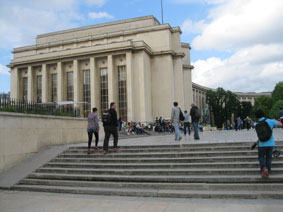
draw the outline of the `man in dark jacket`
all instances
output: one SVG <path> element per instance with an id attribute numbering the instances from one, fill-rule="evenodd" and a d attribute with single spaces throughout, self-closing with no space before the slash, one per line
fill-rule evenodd
<path id="1" fill-rule="evenodd" d="M 280 110 L 279 115 L 278 113 L 279 119 L 283 125 L 283 110 L 283 109 L 281 106 Z M 282 125 L 282 130 L 283 128 L 283 127 Z"/>
<path id="2" fill-rule="evenodd" d="M 200 117 L 199 116 L 199 112 L 197 106 L 196 107 L 193 103 L 191 106 L 190 115 L 192 120 L 192 124 L 194 129 L 194 138 L 195 140 L 199 140 L 200 139 L 199 137 L 198 126 Z"/>
<path id="3" fill-rule="evenodd" d="M 116 108 L 116 103 L 112 102 L 110 105 L 110 109 L 108 111 L 109 116 L 109 120 L 108 121 L 104 121 L 103 119 L 103 123 L 105 134 L 105 136 L 103 150 L 104 154 L 106 154 L 108 150 L 109 145 L 109 141 L 111 134 L 113 135 L 114 139 L 114 151 L 117 151 L 118 149 L 118 129 L 117 131 L 118 124 Z"/>

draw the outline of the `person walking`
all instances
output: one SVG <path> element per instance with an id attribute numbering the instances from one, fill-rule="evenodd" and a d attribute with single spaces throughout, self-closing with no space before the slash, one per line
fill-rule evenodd
<path id="1" fill-rule="evenodd" d="M 180 141 L 182 138 L 180 132 L 179 126 L 180 120 L 180 116 L 181 110 L 178 106 L 178 102 L 174 102 L 173 105 L 173 107 L 171 113 L 171 120 L 174 126 L 175 130 L 175 140 L 176 140 Z"/>
<path id="2" fill-rule="evenodd" d="M 255 126 L 256 132 L 259 140 L 258 143 L 258 157 L 260 165 L 260 169 L 262 174 L 262 178 L 267 178 L 270 176 L 272 164 L 272 157 L 273 149 L 275 146 L 275 142 L 272 130 L 274 127 L 278 126 L 282 127 L 282 123 L 278 121 L 270 119 L 266 119 L 265 116 L 264 112 L 261 110 L 256 110 L 255 115 L 258 120 L 258 121 Z"/>
<path id="3" fill-rule="evenodd" d="M 278 116 L 279 114 L 279 118 L 283 126 L 283 109 L 281 106 Z M 283 131 L 283 127 L 282 125 L 282 129 Z"/>
<path id="4" fill-rule="evenodd" d="M 88 139 L 88 154 L 92 153 L 91 152 L 91 149 L 90 151 L 93 135 L 94 133 L 95 137 L 95 146 L 94 150 L 96 151 L 98 150 L 99 132 L 99 118 L 97 112 L 97 108 L 93 108 L 91 113 L 88 116 L 88 125 L 87 129 L 89 141 Z"/>
<path id="5" fill-rule="evenodd" d="M 186 109 L 184 112 L 184 119 L 185 117 L 184 122 L 184 134 L 186 137 L 187 131 L 188 128 L 188 134 L 190 135 L 191 134 L 190 127 L 190 120 L 189 122 L 190 113 L 189 115 Z"/>
<path id="6" fill-rule="evenodd" d="M 102 118 L 105 134 L 105 136 L 103 148 L 103 153 L 106 154 L 107 154 L 109 146 L 109 140 L 111 135 L 113 135 L 114 139 L 114 141 L 113 150 L 116 151 L 118 150 L 118 124 L 116 108 L 116 103 L 114 102 L 113 101 L 110 105 L 110 109 L 104 113 Z"/>
<path id="7" fill-rule="evenodd" d="M 192 120 L 192 124 L 194 128 L 194 139 L 196 140 L 200 140 L 199 135 L 199 131 L 198 126 L 201 115 L 200 114 L 198 107 L 193 104 L 191 106 L 190 115 Z"/>

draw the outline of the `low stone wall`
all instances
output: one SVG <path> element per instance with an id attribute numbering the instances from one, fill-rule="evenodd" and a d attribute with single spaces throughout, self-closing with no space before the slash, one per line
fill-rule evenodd
<path id="1" fill-rule="evenodd" d="M 14 113 L 0 112 L 0 173 L 15 165 L 22 160 L 39 151 L 43 148 L 53 145 L 57 145 L 81 142 L 86 142 L 88 138 L 86 130 L 87 126 L 87 120 L 83 118 L 75 118 L 51 116 L 33 115 Z"/>

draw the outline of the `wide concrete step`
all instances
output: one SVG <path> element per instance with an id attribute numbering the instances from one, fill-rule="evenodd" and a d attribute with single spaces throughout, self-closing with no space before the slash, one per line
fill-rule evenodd
<path id="1" fill-rule="evenodd" d="M 206 152 L 213 151 L 211 152 L 219 151 L 217 152 L 230 151 L 250 151 L 251 146 L 223 146 L 217 147 L 212 146 L 212 147 L 207 146 L 201 147 L 193 147 L 181 146 L 183 147 L 177 146 L 179 147 L 164 148 L 166 147 L 160 148 L 155 148 L 149 149 L 151 148 L 139 149 L 134 148 L 132 149 L 125 149 L 123 148 L 119 149 L 119 153 L 158 153 L 169 152 L 167 153 L 174 152 L 179 152 L 177 153 L 184 152 Z M 76 149 L 72 148 L 65 151 L 64 150 L 64 154 L 74 154 L 72 153 L 79 154 L 86 154 L 88 150 L 87 146 L 83 147 L 85 148 L 78 148 Z M 102 149 L 102 147 L 99 147 L 99 150 L 95 151 L 92 147 L 92 153 L 99 153 Z M 275 148 L 283 149 L 283 146 L 278 146 Z M 114 152 L 111 148 L 109 151 L 110 153 Z"/>
<path id="2" fill-rule="evenodd" d="M 199 169 L 201 168 L 195 169 L 157 169 L 159 168 L 151 170 L 147 169 L 114 169 L 116 170 L 110 169 L 89 169 L 59 168 L 41 168 L 36 171 L 38 173 L 57 173 L 76 174 L 80 174 L 111 175 L 150 175 L 169 176 L 176 175 L 180 176 L 195 175 L 245 175 L 260 174 L 260 168 L 250 168 L 246 169 L 242 168 L 226 169 Z M 273 174 L 283 174 L 283 168 L 274 168 L 272 171 Z"/>
<path id="3" fill-rule="evenodd" d="M 18 185 L 13 188 L 15 189 L 25 191 L 39 191 L 61 193 L 83 194 L 94 195 L 102 195 L 125 196 L 150 197 L 183 198 L 233 198 L 240 199 L 238 198 L 247 199 L 254 199 L 258 198 L 271 199 L 279 199 L 283 198 L 283 191 L 268 191 L 264 190 L 250 191 L 242 191 L 212 190 L 167 190 L 145 189 L 138 189 L 140 190 L 132 189 L 127 189 L 119 188 L 121 189 L 105 188 L 74 187 L 56 186 L 32 185 Z"/>
<path id="4" fill-rule="evenodd" d="M 239 156 L 235 157 L 231 156 L 226 156 L 220 157 L 222 156 L 210 157 L 197 157 L 199 156 L 191 157 L 187 157 L 179 158 L 181 157 L 169 158 L 112 158 L 108 158 L 96 157 L 98 158 L 86 157 L 80 158 L 76 157 L 72 158 L 73 157 L 66 157 L 56 158 L 50 161 L 53 162 L 61 162 L 66 163 L 64 162 L 81 163 L 109 163 L 113 164 L 122 163 L 172 163 L 199 163 L 220 162 L 258 162 L 258 158 L 255 154 L 254 156 Z M 281 161 L 283 160 L 283 156 L 279 156 L 281 157 L 274 159 L 277 161 Z"/>
<path id="5" fill-rule="evenodd" d="M 128 176 L 120 175 L 107 175 L 73 174 L 69 174 L 47 173 L 35 173 L 30 174 L 27 178 L 32 179 L 37 179 L 60 180 L 65 180 L 92 181 L 96 181 L 119 182 L 149 182 L 154 183 L 152 182 L 167 183 L 283 183 L 283 175 L 272 175 L 268 180 L 262 179 L 260 174 L 250 175 L 202 175 L 170 176 L 165 176 L 133 175 L 126 175 Z"/>
<path id="6" fill-rule="evenodd" d="M 249 147 L 257 141 L 245 142 L 225 142 L 205 143 L 200 143 L 197 141 L 194 142 L 196 143 L 185 143 L 187 142 L 183 140 L 178 144 L 174 144 L 170 145 L 166 144 L 162 145 L 143 145 L 141 140 L 141 142 L 140 145 L 139 145 L 119 146 L 120 149 L 159 149 L 166 148 L 164 149 L 173 148 L 184 148 L 189 147 L 187 148 L 204 147 L 210 147 L 237 146 L 245 146 Z M 77 149 L 85 149 L 87 144 L 86 142 L 86 145 L 80 146 L 74 146 L 70 147 L 70 150 Z M 277 141 L 276 144 L 279 145 L 283 145 L 283 140 L 281 141 Z M 112 144 L 110 141 L 110 149 Z"/>
<path id="7" fill-rule="evenodd" d="M 258 168 L 260 163 L 256 162 L 224 162 L 196 163 L 191 163 L 187 164 L 181 163 L 157 163 L 149 164 L 145 163 L 131 164 L 116 164 L 92 163 L 69 163 L 51 162 L 46 164 L 42 167 L 57 168 L 79 168 L 102 169 L 176 169 L 199 168 L 223 168 L 221 169 L 230 168 Z M 272 163 L 272 167 L 275 168 L 282 168 L 283 166 L 283 160 L 281 161 L 275 161 Z"/>
<path id="8" fill-rule="evenodd" d="M 178 152 L 170 153 L 118 153 L 120 152 L 114 153 L 110 153 L 105 155 L 101 153 L 91 154 L 78 154 L 75 153 L 71 154 L 67 154 L 65 153 L 58 155 L 57 159 L 58 158 L 172 158 L 193 157 L 203 157 L 224 156 L 256 156 L 258 155 L 257 151 L 227 151 L 225 152 L 184 152 L 176 153 Z"/>
<path id="9" fill-rule="evenodd" d="M 243 183 L 225 184 L 217 183 L 219 184 L 211 183 L 146 183 L 116 182 L 110 182 L 98 181 L 94 182 L 90 181 L 83 181 L 61 180 L 56 180 L 34 179 L 25 179 L 20 182 L 21 185 L 42 185 L 57 186 L 80 187 L 105 188 L 120 188 L 143 189 L 150 189 L 167 190 L 171 189 L 178 190 L 228 190 L 226 191 L 233 190 L 266 190 L 279 191 L 283 191 L 283 184 L 269 183 Z"/>

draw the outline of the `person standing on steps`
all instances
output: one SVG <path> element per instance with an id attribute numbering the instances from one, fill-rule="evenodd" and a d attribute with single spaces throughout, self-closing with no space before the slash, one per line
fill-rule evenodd
<path id="1" fill-rule="evenodd" d="M 105 136 L 103 148 L 103 152 L 105 155 L 108 151 L 109 145 L 109 140 L 111 135 L 113 135 L 114 139 L 114 141 L 113 150 L 116 151 L 118 150 L 118 124 L 116 108 L 116 104 L 117 103 L 113 102 L 110 104 L 110 108 L 108 111 L 104 112 L 102 118 L 105 134 Z"/>
<path id="2" fill-rule="evenodd" d="M 186 109 L 184 112 L 184 134 L 186 137 L 187 131 L 188 128 L 188 134 L 190 135 L 191 134 L 190 125 L 190 120 L 189 122 L 190 113 L 189 115 Z"/>
<path id="3" fill-rule="evenodd" d="M 282 127 L 282 123 L 279 121 L 274 120 L 265 118 L 265 113 L 261 110 L 256 110 L 255 115 L 258 120 L 258 121 L 255 126 L 256 132 L 259 140 L 258 145 L 258 157 L 262 174 L 262 178 L 267 178 L 270 176 L 272 163 L 272 157 L 273 149 L 275 146 L 275 142 L 273 134 L 273 131 L 272 131 L 274 127 L 278 126 Z"/>
<path id="4" fill-rule="evenodd" d="M 281 106 L 278 116 L 279 114 L 279 118 L 282 124 L 283 125 L 283 109 Z M 283 130 L 283 126 L 282 127 Z"/>
<path id="5" fill-rule="evenodd" d="M 175 130 L 175 140 L 176 140 L 180 141 L 182 138 L 180 132 L 179 126 L 181 113 L 182 113 L 181 109 L 178 106 L 178 102 L 174 102 L 173 105 L 174 107 L 172 108 L 171 115 L 171 120 L 174 126 Z"/>
<path id="6" fill-rule="evenodd" d="M 199 140 L 200 139 L 199 136 L 199 129 L 198 129 L 199 127 L 198 126 L 200 118 L 201 117 L 200 112 L 198 108 L 198 107 L 193 104 L 192 103 L 190 113 L 192 121 L 192 123 L 194 130 L 194 138 L 195 140 Z"/>
<path id="7" fill-rule="evenodd" d="M 96 151 L 98 150 L 99 134 L 99 118 L 97 112 L 97 108 L 93 108 L 92 111 L 93 112 L 88 115 L 88 127 L 87 129 L 89 141 L 88 139 L 88 154 L 90 154 L 91 150 L 90 151 L 93 135 L 94 133 L 95 137 L 95 146 L 94 150 Z"/>

